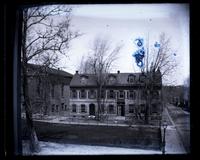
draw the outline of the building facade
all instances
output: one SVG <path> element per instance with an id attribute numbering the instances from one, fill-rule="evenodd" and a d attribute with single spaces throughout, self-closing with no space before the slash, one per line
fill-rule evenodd
<path id="1" fill-rule="evenodd" d="M 32 64 L 29 64 L 28 69 L 28 80 L 29 96 L 31 104 L 33 114 L 36 113 L 47 115 L 65 115 L 68 113 L 69 107 L 69 102 L 70 90 L 69 85 L 73 75 L 59 69 L 54 69 L 46 67 L 47 68 Z M 21 88 L 22 106 L 22 112 L 24 112 L 23 99 L 23 91 Z"/>
<path id="2" fill-rule="evenodd" d="M 76 73 L 73 77 L 70 84 L 70 115 L 76 117 L 88 118 L 89 117 L 96 117 L 100 114 L 110 119 L 116 119 L 118 118 L 126 120 L 133 118 L 137 119 L 138 118 L 144 118 L 145 111 L 147 103 L 145 86 L 147 78 L 145 74 L 139 73 L 120 73 L 119 71 L 116 73 L 112 73 L 107 75 L 107 84 L 103 87 L 101 96 L 101 106 L 99 107 L 97 99 L 98 99 L 97 92 L 98 91 L 97 84 L 95 80 L 95 75 L 91 74 L 79 74 L 77 70 Z M 162 110 L 161 91 L 162 81 L 160 72 L 156 72 L 154 76 L 156 80 L 155 80 L 153 85 L 154 89 L 152 94 L 151 92 L 151 102 L 149 110 L 149 118 L 153 120 L 154 119 L 160 119 Z"/>

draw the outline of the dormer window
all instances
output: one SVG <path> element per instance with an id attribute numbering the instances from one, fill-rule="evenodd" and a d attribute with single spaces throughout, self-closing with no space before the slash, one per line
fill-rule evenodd
<path id="1" fill-rule="evenodd" d="M 81 76 L 81 84 L 87 84 L 87 76 Z"/>
<path id="2" fill-rule="evenodd" d="M 110 76 L 109 77 L 109 84 L 114 84 L 116 81 L 116 77 L 112 75 Z"/>
<path id="3" fill-rule="evenodd" d="M 128 76 L 128 82 L 130 83 L 134 83 L 135 79 L 135 75 L 132 75 L 132 74 Z"/>
<path id="4" fill-rule="evenodd" d="M 144 75 L 140 75 L 139 80 L 141 83 L 144 83 L 146 78 L 146 76 Z"/>

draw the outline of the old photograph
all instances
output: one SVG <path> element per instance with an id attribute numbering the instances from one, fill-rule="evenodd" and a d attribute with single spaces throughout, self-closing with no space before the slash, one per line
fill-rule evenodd
<path id="1" fill-rule="evenodd" d="M 167 3 L 149 4 L 97 4 L 63 5 L 47 5 L 27 7 L 23 8 L 22 40 L 21 45 L 21 84 L 20 88 L 22 149 L 23 155 L 136 155 L 189 154 L 191 150 L 190 143 L 190 65 L 189 4 Z"/>

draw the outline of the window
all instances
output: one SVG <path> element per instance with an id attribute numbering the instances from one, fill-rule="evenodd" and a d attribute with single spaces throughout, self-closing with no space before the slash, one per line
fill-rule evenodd
<path id="1" fill-rule="evenodd" d="M 41 80 L 42 79 L 38 78 L 37 91 L 37 92 L 40 97 L 41 93 L 40 91 L 41 89 Z"/>
<path id="2" fill-rule="evenodd" d="M 87 77 L 86 76 L 82 76 L 81 79 L 81 84 L 87 84 Z"/>
<path id="3" fill-rule="evenodd" d="M 86 113 L 86 108 L 85 104 L 81 104 L 81 113 Z"/>
<path id="4" fill-rule="evenodd" d="M 55 110 L 54 106 L 55 108 L 55 105 L 53 103 L 51 110 L 52 108 L 52 112 L 56 111 Z"/>
<path id="5" fill-rule="evenodd" d="M 67 105 L 65 105 L 65 111 L 67 111 Z"/>
<path id="6" fill-rule="evenodd" d="M 76 104 L 73 104 L 72 107 L 72 112 L 75 113 L 76 113 Z"/>
<path id="7" fill-rule="evenodd" d="M 62 103 L 61 106 L 61 110 L 64 110 L 64 103 Z"/>
<path id="8" fill-rule="evenodd" d="M 153 98 L 155 99 L 159 99 L 159 92 L 158 91 L 154 91 L 153 94 Z"/>
<path id="9" fill-rule="evenodd" d="M 62 84 L 61 87 L 61 95 L 63 98 L 64 94 L 64 84 Z"/>
<path id="10" fill-rule="evenodd" d="M 141 113 L 145 113 L 145 108 L 146 110 L 145 105 L 146 104 L 142 104 L 140 105 Z"/>
<path id="11" fill-rule="evenodd" d="M 106 96 L 106 90 L 101 90 L 101 97 L 103 100 Z"/>
<path id="12" fill-rule="evenodd" d="M 146 93 L 147 92 L 143 91 L 141 93 L 141 99 L 144 100 L 146 99 Z"/>
<path id="13" fill-rule="evenodd" d="M 88 95 L 90 99 L 92 99 L 96 98 L 96 91 L 94 90 L 90 90 L 89 93 L 89 95 Z"/>
<path id="14" fill-rule="evenodd" d="M 108 106 L 109 110 L 109 114 L 114 114 L 114 105 L 110 105 Z"/>
<path id="15" fill-rule="evenodd" d="M 119 97 L 120 99 L 124 98 L 124 91 L 119 91 Z"/>
<path id="16" fill-rule="evenodd" d="M 134 113 L 134 106 L 135 105 L 131 104 L 129 106 L 129 113 Z"/>
<path id="17" fill-rule="evenodd" d="M 105 113 L 105 105 L 103 104 L 101 104 L 101 113 Z"/>
<path id="18" fill-rule="evenodd" d="M 135 100 L 136 98 L 136 92 L 132 90 L 130 90 L 129 93 L 129 99 L 131 99 Z"/>
<path id="19" fill-rule="evenodd" d="M 151 113 L 157 113 L 158 111 L 157 105 L 156 104 L 152 104 L 151 107 Z"/>
<path id="20" fill-rule="evenodd" d="M 144 75 L 140 75 L 139 80 L 141 83 L 144 83 L 146 78 L 146 76 Z"/>
<path id="21" fill-rule="evenodd" d="M 114 90 L 110 90 L 108 96 L 108 98 L 113 99 L 115 98 L 115 94 Z"/>
<path id="22" fill-rule="evenodd" d="M 56 112 L 58 112 L 58 105 L 56 105 Z"/>
<path id="23" fill-rule="evenodd" d="M 51 95 L 53 99 L 54 97 L 54 91 L 55 85 L 53 83 L 51 89 Z"/>
<path id="24" fill-rule="evenodd" d="M 116 82 L 116 78 L 114 76 L 110 76 L 109 79 L 109 84 L 114 84 Z"/>
<path id="25" fill-rule="evenodd" d="M 80 98 L 86 98 L 86 91 L 85 90 L 81 90 L 80 93 Z"/>
<path id="26" fill-rule="evenodd" d="M 128 80 L 129 83 L 134 83 L 135 80 L 135 76 L 133 75 L 129 75 Z"/>
<path id="27" fill-rule="evenodd" d="M 71 98 L 77 98 L 77 91 L 75 90 L 71 90 Z"/>

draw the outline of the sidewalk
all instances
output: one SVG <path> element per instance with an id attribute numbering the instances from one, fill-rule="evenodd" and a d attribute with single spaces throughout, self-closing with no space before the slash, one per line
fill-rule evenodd
<path id="1" fill-rule="evenodd" d="M 184 154 L 188 153 L 186 152 L 180 137 L 177 130 L 174 122 L 168 112 L 167 108 L 164 108 L 163 115 L 163 120 L 167 121 L 168 125 L 166 131 L 166 136 L 165 138 L 166 142 L 166 146 L 165 148 L 166 154 Z"/>

